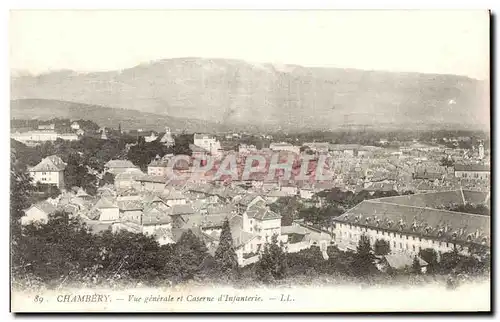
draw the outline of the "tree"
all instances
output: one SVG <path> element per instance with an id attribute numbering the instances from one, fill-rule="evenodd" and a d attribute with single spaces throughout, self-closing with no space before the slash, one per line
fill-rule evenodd
<path id="1" fill-rule="evenodd" d="M 238 272 L 238 262 L 236 253 L 233 246 L 233 241 L 229 223 L 228 219 L 226 218 L 223 224 L 222 230 L 220 235 L 219 244 L 217 248 L 215 253 L 214 258 L 217 264 L 219 270 L 221 274 L 231 277 Z"/>
<path id="2" fill-rule="evenodd" d="M 375 255 L 383 256 L 389 254 L 390 252 L 390 243 L 385 240 L 381 239 L 377 239 L 374 244 L 374 251 Z"/>
<path id="3" fill-rule="evenodd" d="M 413 259 L 412 266 L 412 272 L 416 274 L 420 274 L 421 272 L 421 268 L 420 263 L 417 256 L 415 255 Z"/>
<path id="4" fill-rule="evenodd" d="M 292 223 L 298 213 L 302 209 L 302 205 L 299 200 L 295 195 L 291 197 L 281 197 L 275 202 L 269 205 L 270 210 L 277 213 L 277 214 L 281 215 L 281 226 L 287 226 L 292 225 Z"/>
<path id="5" fill-rule="evenodd" d="M 99 183 L 100 188 L 101 187 L 107 184 L 114 184 L 114 181 L 115 177 L 112 173 L 106 172 L 103 176 Z"/>
<path id="6" fill-rule="evenodd" d="M 77 153 L 71 153 L 68 157 L 67 165 L 64 171 L 64 175 L 66 186 L 71 187 L 75 186 L 83 188 L 85 191 L 91 195 L 95 195 L 97 191 L 97 177 L 89 172 L 89 167 L 86 163 L 84 159 Z"/>
<path id="7" fill-rule="evenodd" d="M 462 258 L 462 257 L 459 253 L 457 248 L 455 248 L 450 252 L 442 253 L 440 257 L 439 268 L 442 274 L 443 273 L 448 273 L 453 272 L 460 262 Z"/>
<path id="8" fill-rule="evenodd" d="M 256 264 L 255 272 L 258 279 L 262 281 L 267 283 L 271 282 L 275 280 L 283 279 L 286 275 L 287 271 L 287 260 L 286 253 L 283 251 L 282 246 L 278 242 L 278 237 L 276 234 L 271 237 L 271 243 L 267 243 L 264 245 L 264 249 L 261 255 L 260 259 Z"/>
<path id="9" fill-rule="evenodd" d="M 175 245 L 174 249 L 175 251 L 175 255 L 169 265 L 172 270 L 177 272 L 177 278 L 184 280 L 189 280 L 201 275 L 203 272 L 203 266 L 206 259 L 210 256 L 204 243 L 189 229 L 181 235 L 180 239 Z"/>
<path id="10" fill-rule="evenodd" d="M 174 137 L 175 144 L 173 148 L 173 153 L 176 155 L 192 155 L 192 151 L 188 145 L 193 143 L 193 136 L 188 134 L 179 134 Z"/>
<path id="11" fill-rule="evenodd" d="M 369 237 L 363 234 L 360 238 L 358 243 L 356 255 L 355 259 L 353 263 L 354 273 L 357 275 L 363 276 L 367 275 L 376 270 L 374 263 L 374 257 Z"/>
<path id="12" fill-rule="evenodd" d="M 437 253 L 434 249 L 430 248 L 425 248 L 427 249 L 422 249 L 419 253 L 420 258 L 422 258 L 428 264 L 427 269 L 427 273 L 434 273 L 436 269 L 438 264 L 437 259 Z"/>

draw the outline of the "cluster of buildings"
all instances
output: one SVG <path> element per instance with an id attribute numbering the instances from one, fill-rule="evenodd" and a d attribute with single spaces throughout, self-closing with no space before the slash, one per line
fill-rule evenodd
<path id="1" fill-rule="evenodd" d="M 256 262 L 264 244 L 271 241 L 271 236 L 276 234 L 289 252 L 296 252 L 317 245 L 321 246 L 326 255 L 326 247 L 332 243 L 332 235 L 330 231 L 309 227 L 299 221 L 290 226 L 281 226 L 281 216 L 270 209 L 269 205 L 274 199 L 267 199 L 266 195 L 234 186 L 229 187 L 212 184 L 196 184 L 187 182 L 181 183 L 151 180 L 150 176 L 119 162 L 111 162 L 108 169 L 116 174 L 115 185 L 109 185 L 99 188 L 97 196 L 90 196 L 81 189 L 69 189 L 56 199 L 42 202 L 27 209 L 22 221 L 24 225 L 33 221 L 47 221 L 49 215 L 57 210 L 64 210 L 83 219 L 95 232 L 110 229 L 115 232 L 124 230 L 153 236 L 161 244 L 176 243 L 182 234 L 189 229 L 205 242 L 210 252 L 214 253 L 218 245 L 223 223 L 227 219 L 230 225 L 234 245 L 241 267 Z M 135 184 L 125 187 L 120 181 L 119 177 L 131 174 L 130 179 Z"/>
<path id="2" fill-rule="evenodd" d="M 278 152 L 330 156 L 330 181 L 285 180 L 279 177 L 266 181 L 258 172 L 253 177 L 227 181 L 196 177 L 179 179 L 170 177 L 172 154 L 151 161 L 145 174 L 129 160 L 111 160 L 105 166 L 105 171 L 114 174 L 114 184 L 99 188 L 97 196 L 89 196 L 83 189 L 64 186 L 64 162 L 57 156 L 47 157 L 28 171 L 35 181 L 54 185 L 65 190 L 59 198 L 34 205 L 27 210 L 22 223 L 47 220 L 49 214 L 59 209 L 67 211 L 85 220 L 95 232 L 108 228 L 115 232 L 123 230 L 152 235 L 161 244 L 176 243 L 184 231 L 191 229 L 207 246 L 210 252 L 215 252 L 224 220 L 229 221 L 239 264 L 244 266 L 257 261 L 259 252 L 275 233 L 288 252 L 296 252 L 314 245 L 320 246 L 325 258 L 328 245 L 336 244 L 341 249 L 354 250 L 362 233 L 368 235 L 373 243 L 378 239 L 386 239 L 391 247 L 390 262 L 395 255 L 410 259 L 423 248 L 431 248 L 444 253 L 459 244 L 466 253 L 470 244 L 490 245 L 489 217 L 447 211 L 443 206 L 489 203 L 490 172 L 488 163 L 484 161 L 484 150 L 472 159 L 463 158 L 463 153 L 447 150 L 442 147 L 414 143 L 399 149 L 393 149 L 349 144 L 342 145 L 325 142 L 313 142 L 298 146 L 288 143 L 272 143 L 269 148 L 259 150 L 253 145 L 239 144 L 239 166 L 247 155 L 258 154 L 267 155 Z M 356 192 L 396 191 L 400 193 L 411 191 L 417 194 L 367 200 L 334 219 L 333 225 L 321 228 L 298 220 L 289 226 L 281 226 L 281 216 L 270 209 L 270 205 L 283 197 L 296 196 L 307 206 L 318 206 L 315 194 L 334 188 Z M 191 147 L 194 158 L 208 155 L 220 158 L 235 151 L 225 151 L 215 136 L 195 133 Z M 167 127 L 160 141 L 165 144 L 175 144 Z M 440 165 L 443 158 L 453 158 L 454 168 Z M 189 173 L 190 163 L 177 169 Z"/>
<path id="3" fill-rule="evenodd" d="M 44 142 L 51 141 L 55 141 L 59 139 L 70 141 L 78 140 L 84 133 L 80 126 L 77 122 L 72 122 L 70 126 L 70 131 L 64 132 L 64 133 L 56 131 L 55 124 L 39 124 L 37 130 L 25 129 L 17 129 L 11 134 L 11 138 L 15 140 L 26 144 L 31 146 L 40 144 Z"/>

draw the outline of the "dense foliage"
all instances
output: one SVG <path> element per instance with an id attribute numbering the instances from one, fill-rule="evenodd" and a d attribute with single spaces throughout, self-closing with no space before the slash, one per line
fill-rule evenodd
<path id="1" fill-rule="evenodd" d="M 263 282 L 268 283 L 273 281 L 282 279 L 286 277 L 287 269 L 287 258 L 286 254 L 283 250 L 283 246 L 278 240 L 277 235 L 273 235 L 270 243 L 265 243 L 264 248 L 259 260 L 256 265 L 256 274 L 258 279 Z"/>
<path id="2" fill-rule="evenodd" d="M 387 241 L 383 239 L 377 239 L 374 244 L 374 254 L 377 255 L 385 255 L 389 254 L 391 250 L 390 247 L 390 243 Z"/>
<path id="3" fill-rule="evenodd" d="M 233 240 L 228 219 L 226 218 L 223 224 L 220 236 L 219 243 L 214 255 L 214 258 L 217 264 L 217 267 L 221 275 L 230 278 L 230 279 L 236 277 L 238 270 L 238 261 L 237 256 L 235 250 L 233 246 Z"/>
<path id="4" fill-rule="evenodd" d="M 363 234 L 361 236 L 358 244 L 356 253 L 357 255 L 352 263 L 355 269 L 355 272 L 361 276 L 366 276 L 373 273 L 377 271 L 377 270 L 374 264 L 375 257 L 371 246 L 369 237 Z"/>

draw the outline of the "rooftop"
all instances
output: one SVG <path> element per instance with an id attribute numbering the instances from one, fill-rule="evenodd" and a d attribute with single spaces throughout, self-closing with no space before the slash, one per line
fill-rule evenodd
<path id="1" fill-rule="evenodd" d="M 416 235 L 437 239 L 444 239 L 452 241 L 471 242 L 479 244 L 490 242 L 490 217 L 486 216 L 442 210 L 429 207 L 439 207 L 447 204 L 447 202 L 438 204 L 438 200 L 445 201 L 460 200 L 453 193 L 448 193 L 449 197 L 456 197 L 456 199 L 443 199 L 443 193 L 439 192 L 420 195 L 413 195 L 366 200 L 333 220 L 340 223 L 346 223 L 379 229 Z M 434 194 L 440 197 L 435 199 L 430 197 Z M 424 205 L 425 199 L 421 198 L 427 198 L 430 202 Z M 394 203 L 399 201 L 403 203 Z"/>
<path id="2" fill-rule="evenodd" d="M 42 201 L 40 202 L 35 204 L 28 208 L 29 209 L 34 207 L 48 214 L 52 214 L 53 213 L 57 210 L 55 206 L 46 201 Z"/>
<path id="3" fill-rule="evenodd" d="M 105 165 L 105 167 L 110 168 L 137 168 L 131 161 L 127 160 L 109 160 Z"/>
<path id="4" fill-rule="evenodd" d="M 281 216 L 270 210 L 270 209 L 265 206 L 259 205 L 253 205 L 247 209 L 247 214 L 249 218 L 254 218 L 260 220 L 266 220 L 281 219 Z"/>
<path id="5" fill-rule="evenodd" d="M 457 171 L 465 171 L 484 172 L 490 172 L 490 167 L 486 165 L 480 164 L 455 164 L 454 168 L 456 172 Z"/>
<path id="6" fill-rule="evenodd" d="M 194 209 L 190 206 L 192 205 L 184 204 L 186 205 L 174 205 L 170 208 L 171 210 L 171 215 L 182 215 L 191 214 L 195 213 Z"/>
<path id="7" fill-rule="evenodd" d="M 57 172 L 64 171 L 66 165 L 62 160 L 61 158 L 55 155 L 53 155 L 45 158 L 39 163 L 35 166 L 29 169 L 30 172 Z"/>

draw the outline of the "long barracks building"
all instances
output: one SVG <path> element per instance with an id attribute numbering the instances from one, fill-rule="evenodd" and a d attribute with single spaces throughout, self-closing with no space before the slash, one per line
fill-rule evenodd
<path id="1" fill-rule="evenodd" d="M 490 193 L 463 190 L 408 195 L 383 198 L 364 201 L 340 216 L 334 219 L 335 240 L 339 248 L 345 250 L 356 250 L 360 237 L 364 234 L 369 237 L 372 244 L 378 239 L 389 241 L 392 253 L 405 253 L 411 256 L 416 255 L 422 249 L 431 248 L 440 253 L 452 251 L 456 245 L 460 252 L 468 253 L 471 246 L 475 245 L 489 248 L 491 239 L 490 230 L 490 216 L 449 211 L 444 209 L 448 206 L 453 206 L 469 204 L 490 204 Z"/>

